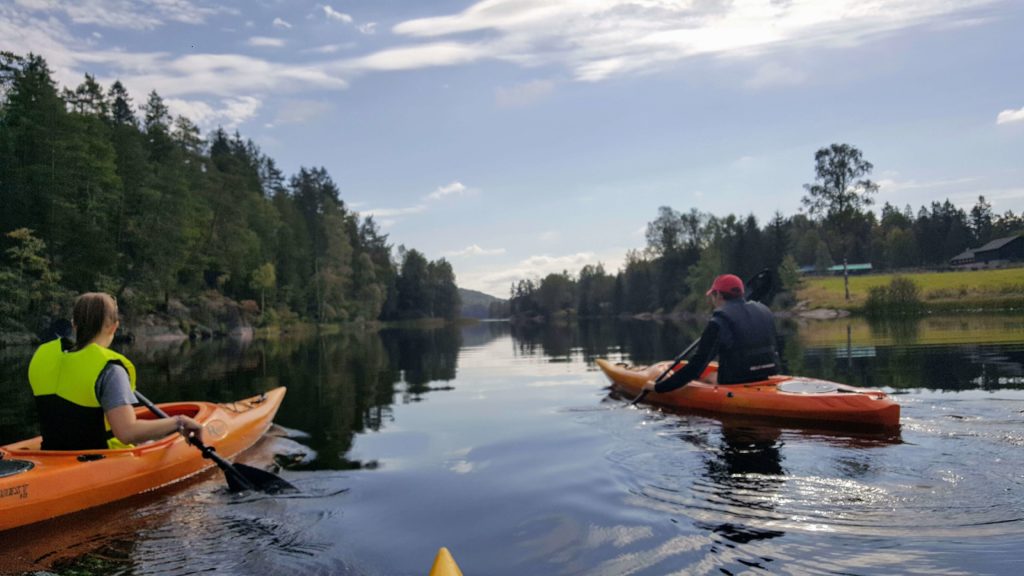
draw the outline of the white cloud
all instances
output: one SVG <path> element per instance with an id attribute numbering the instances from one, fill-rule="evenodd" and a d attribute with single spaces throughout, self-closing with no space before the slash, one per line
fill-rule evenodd
<path id="1" fill-rule="evenodd" d="M 745 155 L 738 158 L 732 162 L 731 167 L 738 170 L 745 170 L 754 167 L 758 162 L 757 157 L 750 155 Z"/>
<path id="2" fill-rule="evenodd" d="M 461 196 L 470 192 L 468 188 L 460 182 L 455 181 L 449 184 L 438 188 L 426 197 L 429 200 L 439 200 L 450 195 L 457 195 Z"/>
<path id="3" fill-rule="evenodd" d="M 552 93 L 554 86 L 554 82 L 549 80 L 536 80 L 507 88 L 501 87 L 496 89 L 496 102 L 499 107 L 507 108 L 524 107 L 532 105 L 540 101 Z"/>
<path id="4" fill-rule="evenodd" d="M 444 252 L 443 255 L 451 257 L 470 256 L 487 256 L 504 254 L 507 251 L 503 248 L 489 249 L 485 249 L 475 244 L 474 244 L 460 250 Z"/>
<path id="5" fill-rule="evenodd" d="M 283 47 L 285 44 L 285 40 L 279 38 L 256 36 L 248 39 L 247 44 L 255 47 Z"/>
<path id="6" fill-rule="evenodd" d="M 169 21 L 191 24 L 202 24 L 208 16 L 228 10 L 199 6 L 189 0 L 143 0 L 139 1 L 119 0 L 81 0 L 73 2 L 67 2 L 55 0 L 16 0 L 15 4 L 24 9 L 39 12 L 62 12 L 72 23 L 93 25 L 111 28 L 139 30 L 147 30 L 161 26 Z"/>
<path id="7" fill-rule="evenodd" d="M 575 275 L 585 264 L 596 264 L 597 259 L 594 253 L 588 252 L 560 256 L 538 255 L 529 257 L 511 266 L 504 266 L 497 270 L 474 273 L 459 274 L 458 281 L 459 285 L 492 294 L 501 294 L 506 293 L 510 284 L 521 280 L 542 278 L 551 273 L 560 273 L 566 270 Z"/>
<path id="8" fill-rule="evenodd" d="M 1000 112 L 997 117 L 997 124 L 1003 124 L 1015 122 L 1024 121 L 1024 107 L 1017 109 L 1008 109 Z"/>
<path id="9" fill-rule="evenodd" d="M 279 17 L 278 17 L 273 20 L 273 26 L 278 28 L 289 29 L 293 28 L 293 25 Z"/>
<path id="10" fill-rule="evenodd" d="M 911 190 L 937 188 L 957 185 L 976 181 L 979 179 L 972 177 L 963 178 L 927 181 L 907 180 L 898 180 L 894 178 L 883 178 L 876 181 L 879 187 L 879 193 L 896 193 Z"/>
<path id="11" fill-rule="evenodd" d="M 304 50 L 306 52 L 324 54 L 331 54 L 342 50 L 354 48 L 357 44 L 349 42 L 349 43 L 330 44 Z"/>
<path id="12" fill-rule="evenodd" d="M 377 24 L 374 22 L 367 23 L 361 24 L 356 28 L 363 34 L 368 35 L 372 35 L 376 33 L 376 28 Z"/>
<path id="13" fill-rule="evenodd" d="M 488 55 L 488 48 L 482 46 L 470 45 L 454 42 L 439 42 L 408 47 L 392 48 L 338 63 L 339 68 L 354 71 L 397 71 L 471 63 Z"/>
<path id="14" fill-rule="evenodd" d="M 221 99 L 218 105 L 214 106 L 204 101 L 169 98 L 164 100 L 172 114 L 185 116 L 204 129 L 209 129 L 219 125 L 231 130 L 255 115 L 262 105 L 260 100 L 251 96 L 242 96 Z"/>
<path id="15" fill-rule="evenodd" d="M 323 12 L 328 19 L 345 23 L 352 23 L 353 19 L 350 15 L 336 11 L 334 8 L 329 5 L 321 5 Z"/>
<path id="16" fill-rule="evenodd" d="M 749 88 L 758 89 L 796 85 L 803 83 L 807 76 L 801 71 L 774 62 L 770 62 L 760 66 L 751 78 L 747 79 L 746 84 Z"/>
<path id="17" fill-rule="evenodd" d="M 414 38 L 438 38 L 469 33 L 485 33 L 489 39 L 475 44 L 453 43 L 446 54 L 463 62 L 492 57 L 531 66 L 555 64 L 567 67 L 578 81 L 600 81 L 621 74 L 653 71 L 697 55 L 729 55 L 750 56 L 778 46 L 797 43 L 807 46 L 851 46 L 876 35 L 928 22 L 952 22 L 972 8 L 992 3 L 996 0 L 964 0 L 953 4 L 945 0 L 792 0 L 781 2 L 770 0 L 748 0 L 740 2 L 668 2 L 660 0 L 569 0 L 558 2 L 539 0 L 483 0 L 455 14 L 404 21 L 394 26 L 393 33 Z M 754 85 L 801 81 L 802 73 L 778 66 L 765 68 L 755 76 Z M 441 65 L 436 43 L 406 48 L 405 55 L 423 66 Z M 431 57 L 415 58 L 420 49 L 431 53 Z"/>
<path id="18" fill-rule="evenodd" d="M 425 205 L 415 205 L 410 207 L 400 208 L 378 208 L 366 210 L 362 214 L 365 216 L 373 216 L 375 219 L 380 218 L 391 218 L 397 216 L 402 216 L 419 213 L 427 209 Z"/>
<path id="19" fill-rule="evenodd" d="M 305 124 L 330 112 L 332 108 L 330 104 L 322 101 L 302 99 L 295 99 L 291 100 L 287 100 L 277 107 L 277 113 L 273 121 L 273 125 Z"/>
<path id="20" fill-rule="evenodd" d="M 515 282 L 527 279 L 539 279 L 551 273 L 559 273 L 566 271 L 575 276 L 584 265 L 602 263 L 607 273 L 614 274 L 622 265 L 626 248 L 620 247 L 611 247 L 599 254 L 591 252 L 582 252 L 557 256 L 552 256 L 547 254 L 531 256 L 510 266 L 505 264 L 471 271 L 457 272 L 457 281 L 459 286 L 482 291 L 489 294 L 507 294 L 510 285 Z"/>
<path id="21" fill-rule="evenodd" d="M 193 54 L 171 59 L 164 54 L 134 54 L 133 57 L 148 64 L 144 67 L 127 66 L 123 53 L 104 53 L 96 52 L 81 58 L 120 67 L 120 77 L 133 93 L 146 93 L 154 89 L 164 96 L 176 96 L 201 94 L 230 97 L 264 91 L 296 91 L 307 88 L 343 89 L 349 85 L 345 80 L 320 67 L 282 64 L 243 55 L 223 54 Z"/>

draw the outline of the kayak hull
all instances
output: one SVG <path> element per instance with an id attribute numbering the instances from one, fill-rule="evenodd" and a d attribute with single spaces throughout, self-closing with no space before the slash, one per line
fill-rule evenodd
<path id="1" fill-rule="evenodd" d="M 755 383 L 722 385 L 694 381 L 681 388 L 665 394 L 649 393 L 644 400 L 652 404 L 725 415 L 741 415 L 848 428 L 878 429 L 893 428 L 899 426 L 900 406 L 888 394 L 879 390 L 870 390 L 822 380 L 780 375 Z M 669 366 L 669 361 L 646 367 L 629 367 L 599 358 L 596 363 L 619 390 L 630 395 L 638 395 L 646 381 L 657 379 Z M 707 379 L 717 371 L 717 365 L 712 363 L 701 377 Z M 816 389 L 828 390 L 824 392 L 812 392 Z M 804 391 L 790 393 L 787 389 Z"/>
<path id="2" fill-rule="evenodd" d="M 32 464 L 25 471 L 0 478 L 0 531 L 22 526 L 102 505 L 177 482 L 215 466 L 212 460 L 204 459 L 200 451 L 187 443 L 180 435 L 175 434 L 159 440 L 122 450 L 40 451 L 41 436 L 0 447 L 0 458 Z M 191 416 L 204 425 L 204 441 L 223 457 L 231 458 L 254 444 L 269 428 L 287 390 L 281 386 L 261 395 L 229 403 L 183 402 L 159 404 L 169 416 L 181 414 Z M 155 418 L 146 408 L 138 408 L 137 418 Z"/>

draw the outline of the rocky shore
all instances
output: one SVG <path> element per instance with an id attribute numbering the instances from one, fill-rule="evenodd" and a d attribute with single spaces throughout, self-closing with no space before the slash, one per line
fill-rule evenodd
<path id="1" fill-rule="evenodd" d="M 260 314 L 258 306 L 254 301 L 249 300 L 238 302 L 211 291 L 186 302 L 171 298 L 163 309 L 136 314 L 128 307 L 122 311 L 122 323 L 117 338 L 123 341 L 175 342 L 188 339 L 197 340 L 226 337 L 244 340 L 252 339 Z M 0 347 L 10 346 L 35 345 L 51 337 L 53 333 L 61 331 L 56 327 L 61 319 L 41 318 L 35 330 L 0 332 Z"/>

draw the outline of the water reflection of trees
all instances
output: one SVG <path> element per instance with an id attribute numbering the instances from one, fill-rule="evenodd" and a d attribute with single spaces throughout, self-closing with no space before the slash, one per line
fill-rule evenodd
<path id="1" fill-rule="evenodd" d="M 518 352 L 524 355 L 536 355 L 538 351 L 553 361 L 566 361 L 578 356 L 588 363 L 598 358 L 613 357 L 620 354 L 630 357 L 636 363 L 651 363 L 675 356 L 699 336 L 701 327 L 693 323 L 599 320 L 588 319 L 575 322 L 537 324 L 533 323 L 512 324 L 511 330 Z"/>
<path id="2" fill-rule="evenodd" d="M 29 359 L 29 351 L 12 348 L 0 348 L 0 394 L 5 399 L 0 404 L 0 445 L 37 435 L 39 431 L 34 417 L 36 406 L 27 379 Z M 31 419 L 25 416 L 32 415 Z"/>
<path id="3" fill-rule="evenodd" d="M 288 386 L 288 393 L 275 422 L 310 434 L 303 442 L 318 453 L 318 458 L 304 466 L 308 468 L 348 469 L 374 465 L 346 459 L 356 434 L 369 430 L 378 430 L 391 419 L 391 408 L 404 378 L 403 400 L 418 400 L 431 390 L 430 382 L 453 380 L 456 375 L 458 355 L 463 343 L 461 327 L 455 326 L 419 330 L 347 331 L 331 335 L 307 334 L 271 340 L 242 341 L 228 339 L 211 342 L 138 343 L 123 350 L 137 366 L 139 387 L 157 402 L 190 399 L 230 402 L 278 386 Z M 0 438 L 11 442 L 37 433 L 34 403 L 24 376 L 31 350 L 4 364 L 0 382 L 7 401 L 0 410 Z M 507 327 L 489 326 L 470 330 L 480 345 L 507 332 Z"/>
<path id="4" fill-rule="evenodd" d="M 453 324 L 435 329 L 413 330 L 385 330 L 380 332 L 380 338 L 386 351 L 391 367 L 395 370 L 400 371 L 407 386 L 407 392 L 414 400 L 421 394 L 430 390 L 429 383 L 436 381 L 450 381 L 456 378 L 458 353 L 462 345 L 462 330 Z"/>
<path id="5" fill-rule="evenodd" d="M 802 363 L 798 374 L 828 379 L 868 388 L 890 387 L 898 390 L 921 389 L 956 391 L 976 389 L 992 390 L 1012 388 L 1024 388 L 1024 348 L 995 344 L 964 344 L 930 345 L 895 344 L 870 346 L 859 356 L 849 346 L 808 348 L 801 351 Z M 885 327 L 873 326 L 875 333 L 900 342 L 912 341 L 915 328 L 890 324 Z"/>

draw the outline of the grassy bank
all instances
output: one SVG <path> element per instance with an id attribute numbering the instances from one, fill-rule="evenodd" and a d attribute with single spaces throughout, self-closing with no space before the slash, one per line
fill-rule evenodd
<path id="1" fill-rule="evenodd" d="M 928 311 L 945 311 L 990 309 L 1024 309 L 1024 267 L 994 270 L 906 273 L 898 275 L 913 281 L 918 286 L 922 303 Z M 797 292 L 797 301 L 807 301 L 810 308 L 829 308 L 859 311 L 864 307 L 870 288 L 877 286 L 888 286 L 896 274 L 850 276 L 850 301 L 845 300 L 843 276 L 803 278 Z"/>

